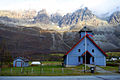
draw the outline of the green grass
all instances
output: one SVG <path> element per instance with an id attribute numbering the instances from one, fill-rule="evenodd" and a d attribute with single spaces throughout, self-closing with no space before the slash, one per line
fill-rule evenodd
<path id="1" fill-rule="evenodd" d="M 118 70 L 118 66 L 105 66 L 107 67 L 98 66 L 100 67 L 104 69 L 104 70 L 117 72 Z"/>
<path id="2" fill-rule="evenodd" d="M 84 65 L 79 66 L 75 67 L 70 67 L 66 68 L 61 66 L 62 65 L 45 65 L 43 66 L 33 66 L 21 68 L 19 67 L 6 68 L 2 68 L 1 71 L 0 75 L 2 76 L 6 76 L 4 75 L 9 76 L 27 76 L 25 75 L 30 76 L 43 76 L 47 75 L 48 76 L 53 76 L 51 75 L 56 76 L 60 75 L 58 76 L 73 75 L 88 75 L 92 74 L 88 72 L 86 73 L 82 72 L 81 70 L 83 69 Z M 96 73 L 94 74 L 98 74 L 100 73 Z M 88 66 L 87 69 L 89 69 Z M 22 72 L 21 70 L 22 68 Z"/>
<path id="3" fill-rule="evenodd" d="M 118 56 L 119 57 L 120 56 L 120 52 L 107 52 L 106 54 L 109 56 Z"/>
<path id="4" fill-rule="evenodd" d="M 63 58 L 64 54 L 51 54 L 49 55 L 56 56 L 62 56 Z"/>
<path id="5" fill-rule="evenodd" d="M 47 65 L 62 65 L 62 62 L 60 61 L 42 61 L 42 64 Z"/>

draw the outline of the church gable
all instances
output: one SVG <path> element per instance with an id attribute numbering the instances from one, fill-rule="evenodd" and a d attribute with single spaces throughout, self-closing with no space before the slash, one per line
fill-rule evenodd
<path id="1" fill-rule="evenodd" d="M 79 53 L 84 52 L 83 48 L 84 50 L 83 44 L 84 46 L 84 41 L 83 43 L 84 38 L 81 38 L 83 39 L 79 39 L 81 40 L 75 44 L 65 55 L 69 55 L 67 54 L 72 55 L 82 55 Z"/>
<path id="2" fill-rule="evenodd" d="M 89 36 L 87 36 L 88 40 L 88 44 L 89 43 L 91 47 L 88 47 L 88 49 L 95 48 L 94 50 L 94 52 L 95 54 L 96 53 L 97 56 L 98 55 L 100 54 L 97 54 L 99 52 L 100 53 L 106 56 L 108 55 L 95 43 Z M 91 52 L 93 51 L 91 50 L 90 50 Z M 98 52 L 95 52 L 95 51 L 96 49 L 96 51 Z"/>
<path id="3" fill-rule="evenodd" d="M 90 55 L 102 57 L 103 56 L 108 56 L 104 53 L 102 53 L 104 52 L 100 50 L 102 50 L 99 46 L 99 48 L 95 45 L 98 45 L 96 43 L 94 44 L 88 37 L 87 40 L 87 50 L 92 54 Z"/>
<path id="4" fill-rule="evenodd" d="M 80 39 L 69 51 L 65 54 L 66 56 L 64 59 L 64 64 L 67 66 L 72 65 L 76 66 L 74 65 L 87 64 L 93 64 L 102 66 L 106 66 L 106 56 L 107 56 L 103 50 L 92 40 L 93 35 L 92 31 L 85 26 L 84 28 L 79 31 L 80 35 Z M 85 43 L 86 41 L 86 45 Z M 86 46 L 86 50 L 85 48 Z"/>
<path id="5" fill-rule="evenodd" d="M 103 50 L 91 39 L 88 35 L 86 35 L 87 39 L 87 50 L 93 55 L 95 55 L 96 52 L 96 55 L 102 56 L 103 55 L 107 56 Z M 84 52 L 85 46 L 85 35 L 81 40 L 70 49 L 66 54 L 67 56 L 67 54 L 72 55 L 77 55 L 81 56 Z M 97 53 L 101 53 L 102 54 L 97 54 Z"/>
<path id="6" fill-rule="evenodd" d="M 83 49 L 85 48 L 83 46 L 84 44 L 82 40 L 81 42 L 77 44 L 74 48 L 70 49 L 72 50 L 67 52 L 69 52 L 69 55 L 79 55 L 80 57 L 81 53 L 81 52 L 85 51 Z"/>

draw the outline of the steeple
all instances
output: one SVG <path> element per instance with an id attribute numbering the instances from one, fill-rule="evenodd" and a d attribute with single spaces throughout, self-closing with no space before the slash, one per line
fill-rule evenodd
<path id="1" fill-rule="evenodd" d="M 88 27 L 90 26 L 85 26 L 79 31 L 80 35 L 80 38 L 83 38 L 85 35 L 85 31 L 88 35 L 89 34 L 93 35 L 92 30 Z"/>
<path id="2" fill-rule="evenodd" d="M 79 33 L 87 31 L 85 32 L 92 32 L 91 28 L 90 30 L 88 26 L 84 26 L 79 32 Z"/>

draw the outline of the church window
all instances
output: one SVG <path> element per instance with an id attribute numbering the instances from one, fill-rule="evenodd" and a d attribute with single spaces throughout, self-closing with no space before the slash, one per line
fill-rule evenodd
<path id="1" fill-rule="evenodd" d="M 92 62 L 94 62 L 94 57 L 92 57 Z"/>
<path id="2" fill-rule="evenodd" d="M 80 56 L 78 56 L 78 62 L 80 62 Z"/>
<path id="3" fill-rule="evenodd" d="M 80 48 L 79 50 L 78 48 L 78 52 L 81 52 Z"/>
<path id="4" fill-rule="evenodd" d="M 94 49 L 92 49 L 93 54 L 94 53 Z"/>

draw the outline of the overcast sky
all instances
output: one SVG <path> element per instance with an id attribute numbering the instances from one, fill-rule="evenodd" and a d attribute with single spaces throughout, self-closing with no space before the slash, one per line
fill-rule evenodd
<path id="1" fill-rule="evenodd" d="M 99 15 L 101 14 L 105 14 L 105 13 L 109 12 L 113 11 L 112 12 L 116 10 L 120 10 L 120 0 L 0 0 L 0 10 L 17 10 L 36 9 L 37 11 L 42 9 L 46 9 L 49 13 L 52 13 L 59 12 L 63 14 L 69 13 L 75 11 L 75 10 L 80 8 L 83 7 L 87 7 L 95 13 Z"/>

